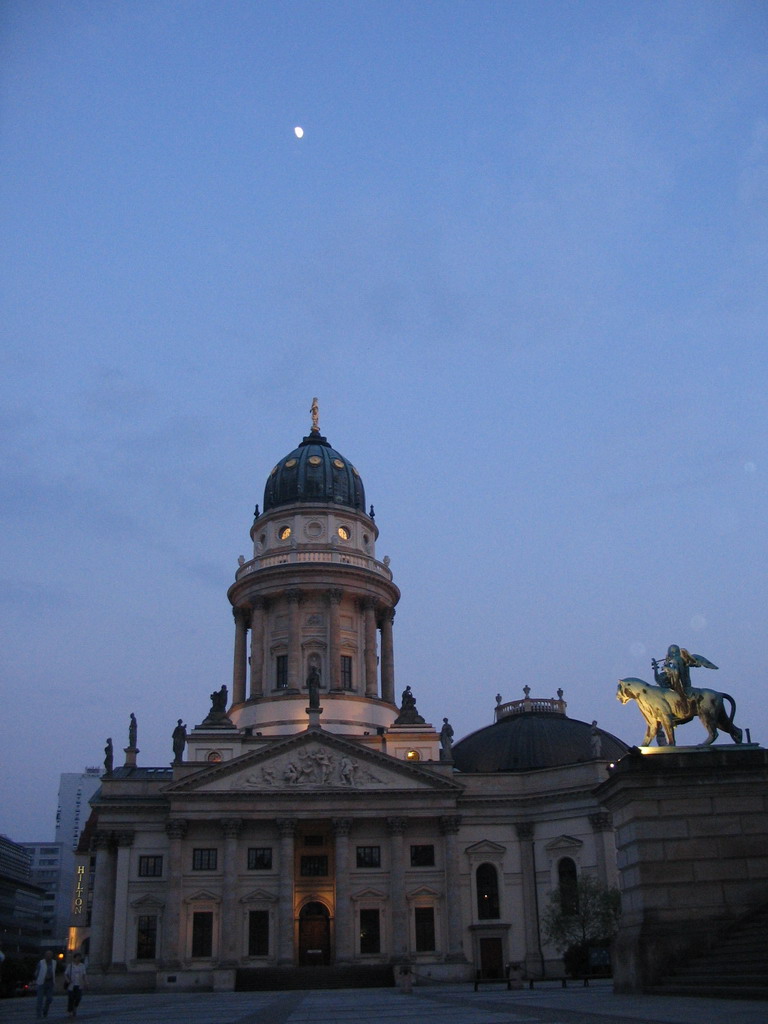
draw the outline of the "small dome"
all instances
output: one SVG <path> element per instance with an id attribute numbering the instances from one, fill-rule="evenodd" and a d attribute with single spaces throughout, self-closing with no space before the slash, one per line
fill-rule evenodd
<path id="1" fill-rule="evenodd" d="M 630 748 L 621 740 L 604 730 L 597 728 L 597 735 L 600 739 L 599 754 L 594 752 L 592 725 L 569 718 L 564 714 L 547 711 L 529 711 L 510 715 L 469 735 L 453 746 L 452 754 L 455 765 L 461 772 L 469 773 L 517 772 L 556 767 L 598 759 L 619 760 Z"/>
<path id="2" fill-rule="evenodd" d="M 313 430 L 298 447 L 279 461 L 272 471 L 266 483 L 264 494 L 263 511 L 267 512 L 274 508 L 299 502 L 314 503 L 328 503 L 365 512 L 365 494 L 362 480 L 354 466 L 330 445 L 326 438 Z"/>

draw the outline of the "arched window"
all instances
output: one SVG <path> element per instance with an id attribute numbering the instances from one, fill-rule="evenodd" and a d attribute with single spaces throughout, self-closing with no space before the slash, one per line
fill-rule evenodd
<path id="1" fill-rule="evenodd" d="M 494 865 L 487 863 L 479 865 L 476 872 L 477 906 L 478 920 L 498 919 L 500 915 L 498 881 L 497 871 Z"/>
<path id="2" fill-rule="evenodd" d="M 571 858 L 565 857 L 558 862 L 558 873 L 561 907 L 563 914 L 576 914 L 578 910 L 577 872 L 575 863 Z"/>

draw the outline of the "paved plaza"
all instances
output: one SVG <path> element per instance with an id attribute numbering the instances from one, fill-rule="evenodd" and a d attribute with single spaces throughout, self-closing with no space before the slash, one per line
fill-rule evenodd
<path id="1" fill-rule="evenodd" d="M 117 1024 L 575 1024 L 768 1024 L 768 1002 L 716 1000 L 653 996 L 614 996 L 609 982 L 585 988 L 545 988 L 514 992 L 489 988 L 474 993 L 470 985 L 441 985 L 415 989 L 411 996 L 394 989 L 283 992 L 116 995 L 85 995 L 77 1021 Z M 35 1020 L 35 998 L 29 997 L 0 1001 L 0 1020 L 5 1024 L 19 1024 Z M 57 993 L 48 1020 L 67 1020 L 65 996 Z"/>

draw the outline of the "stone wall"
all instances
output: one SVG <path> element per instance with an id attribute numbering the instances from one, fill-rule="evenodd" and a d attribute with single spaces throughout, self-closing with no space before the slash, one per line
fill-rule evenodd
<path id="1" fill-rule="evenodd" d="M 679 748 L 635 748 L 617 764 L 595 794 L 613 815 L 622 901 L 622 920 L 614 951 L 614 976 L 616 992 L 642 992 L 662 980 L 675 964 L 714 945 L 723 929 L 760 904 L 768 902 L 768 750 L 753 745 Z"/>

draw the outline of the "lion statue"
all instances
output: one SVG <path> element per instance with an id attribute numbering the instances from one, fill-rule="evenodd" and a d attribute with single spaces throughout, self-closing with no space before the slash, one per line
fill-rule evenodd
<path id="1" fill-rule="evenodd" d="M 734 723 L 736 705 L 734 700 L 729 694 L 710 689 L 691 687 L 684 696 L 672 689 L 649 684 L 639 678 L 629 677 L 618 681 L 617 699 L 623 704 L 635 699 L 648 726 L 642 745 L 646 746 L 663 731 L 669 746 L 675 746 L 675 728 L 691 721 L 698 716 L 708 733 L 708 738 L 703 745 L 712 744 L 717 737 L 719 729 L 731 736 L 735 743 L 742 743 L 742 731 Z M 726 712 L 724 705 L 725 700 L 731 704 L 730 716 Z"/>

